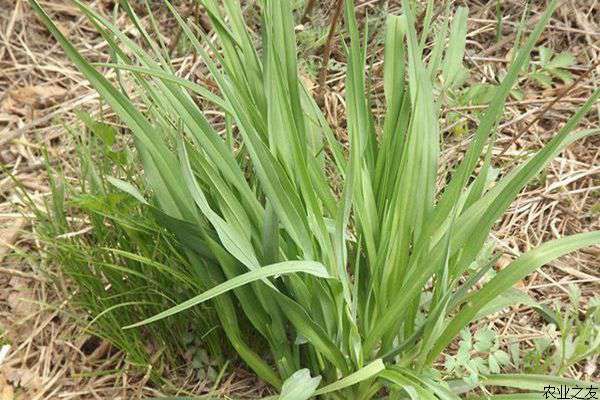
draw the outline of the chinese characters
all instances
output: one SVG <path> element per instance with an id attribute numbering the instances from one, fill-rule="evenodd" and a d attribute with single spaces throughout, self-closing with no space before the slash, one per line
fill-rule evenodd
<path id="1" fill-rule="evenodd" d="M 599 387 L 591 385 L 588 387 L 580 387 L 578 386 L 570 387 L 566 385 L 561 385 L 559 386 L 548 386 L 544 387 L 544 391 L 543 395 L 545 399 L 569 400 L 574 399 L 580 400 L 589 399 L 599 399 L 598 394 Z"/>

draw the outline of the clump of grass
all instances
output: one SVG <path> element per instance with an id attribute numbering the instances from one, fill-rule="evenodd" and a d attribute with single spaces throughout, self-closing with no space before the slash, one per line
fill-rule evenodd
<path id="1" fill-rule="evenodd" d="M 165 220 L 164 228 L 176 237 L 194 273 L 195 284 L 209 289 L 153 316 L 124 327 L 126 333 L 153 324 L 172 324 L 180 313 L 210 300 L 229 343 L 255 374 L 281 391 L 280 399 L 305 399 L 315 396 L 334 399 L 369 399 L 385 393 L 392 399 L 454 399 L 475 387 L 501 386 L 539 392 L 548 384 L 576 385 L 575 381 L 552 376 L 494 374 L 476 377 L 469 384 L 444 381 L 434 367 L 442 353 L 466 326 L 512 301 L 523 302 L 523 296 L 510 296 L 512 286 L 537 268 L 562 255 L 600 242 L 600 232 L 585 233 L 554 240 L 525 253 L 491 278 L 485 279 L 494 262 L 486 242 L 495 222 L 523 188 L 549 161 L 570 143 L 597 131 L 572 131 L 600 96 L 599 89 L 539 152 L 498 179 L 491 171 L 494 130 L 502 115 L 505 101 L 557 4 L 552 1 L 512 63 L 481 118 L 464 158 L 447 178 L 443 190 L 436 189 L 439 149 L 439 98 L 460 76 L 465 42 L 467 9 L 458 7 L 450 25 L 432 34 L 440 40 L 449 34 L 449 46 L 436 39 L 426 62 L 423 54 L 432 30 L 432 7 L 428 7 L 419 37 L 411 2 L 403 0 L 403 15 L 387 17 L 384 74 L 386 113 L 381 124 L 372 116 L 365 77 L 366 58 L 351 0 L 345 2 L 347 69 L 345 91 L 349 145 L 347 151 L 335 136 L 315 101 L 298 80 L 293 14 L 287 1 L 265 0 L 259 2 L 263 21 L 260 53 L 244 22 L 242 10 L 237 1 L 202 0 L 217 36 L 217 44 L 183 19 L 169 2 L 165 2 L 219 90 L 218 95 L 197 84 L 175 76 L 164 43 L 154 40 L 127 2 L 123 3 L 145 42 L 143 47 L 80 1 L 73 1 L 105 37 L 114 55 L 114 63 L 101 65 L 132 76 L 127 94 L 120 91 L 78 53 L 35 0 L 29 1 L 68 55 L 133 134 L 146 181 L 141 188 L 134 179 L 109 179 L 113 186 L 131 197 L 141 209 Z M 223 138 L 208 121 L 193 95 L 210 102 L 223 113 L 227 134 Z"/>
<path id="2" fill-rule="evenodd" d="M 77 142 L 79 175 L 74 187 L 62 176 L 62 172 L 49 170 L 52 199 L 41 208 L 24 192 L 22 196 L 36 216 L 35 232 L 43 245 L 47 262 L 60 264 L 60 277 L 66 277 L 76 290 L 68 295 L 71 307 L 84 313 L 69 313 L 89 332 L 104 339 L 127 354 L 129 363 L 145 370 L 151 365 L 150 377 L 159 383 L 165 366 L 181 365 L 181 355 L 190 351 L 189 335 L 203 339 L 203 346 L 208 349 L 213 359 L 220 363 L 224 343 L 215 329 L 218 322 L 211 307 L 194 308 L 168 321 L 153 326 L 151 336 L 140 330 L 122 330 L 122 326 L 134 323 L 141 318 L 150 317 L 175 303 L 179 303 L 207 289 L 194 273 L 189 260 L 177 246 L 177 240 L 163 228 L 164 222 L 146 209 L 140 208 L 138 202 L 109 183 L 115 177 L 133 177 L 140 171 L 132 161 L 135 156 L 125 148 L 115 151 L 116 130 L 110 125 L 92 119 L 88 114 L 79 114 L 89 131 L 77 135 L 71 127 L 67 127 L 71 135 Z M 59 285 L 62 279 L 54 279 Z"/>

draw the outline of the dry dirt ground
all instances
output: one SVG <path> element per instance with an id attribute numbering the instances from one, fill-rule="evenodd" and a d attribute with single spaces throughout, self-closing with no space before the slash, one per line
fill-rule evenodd
<path id="1" fill-rule="evenodd" d="M 148 375 L 130 368 L 122 354 L 106 344 L 92 339 L 68 315 L 72 287 L 53 278 L 60 276 L 59 266 L 44 258 L 34 234 L 36 225 L 23 213 L 12 176 L 16 176 L 30 196 L 40 201 L 50 193 L 42 155 L 46 149 L 50 163 L 62 165 L 68 177 L 77 177 L 72 161 L 73 144 L 66 138 L 63 123 L 75 120 L 74 111 L 81 108 L 98 111 L 98 97 L 32 13 L 26 0 L 0 0 L 0 184 L 0 344 L 10 344 L 0 355 L 0 400 L 21 399 L 131 399 L 160 394 L 148 382 Z M 498 167 L 505 168 L 547 141 L 599 83 L 600 69 L 597 62 L 600 51 L 600 0 L 564 0 L 538 44 L 551 48 L 557 53 L 567 50 L 575 56 L 576 63 L 568 68 L 577 80 L 574 86 L 555 81 L 550 88 L 543 88 L 528 78 L 522 82 L 523 99 L 511 101 L 500 127 L 495 153 Z M 600 228 L 600 137 L 595 136 L 573 144 L 553 162 L 542 179 L 525 190 L 497 226 L 496 234 L 502 256 L 498 267 L 520 253 L 548 239 Z M 497 21 L 496 2 L 483 0 L 456 0 L 455 4 L 468 4 L 470 12 L 466 65 L 471 69 L 471 81 L 494 83 L 505 70 L 523 6 L 523 0 L 502 1 L 501 34 L 496 38 Z M 579 283 L 585 300 L 598 293 L 600 285 L 600 250 L 596 247 L 562 258 L 520 283 L 522 287 L 545 303 L 567 299 L 567 285 Z M 84 55 L 94 60 L 104 59 L 106 48 L 94 30 L 67 0 L 41 1 Z M 322 97 L 329 119 L 343 137 L 343 53 L 334 42 Z M 529 310 L 522 307 L 492 321 L 503 335 L 527 341 L 540 335 L 538 318 Z M 230 368 L 215 394 L 239 396 L 258 396 L 263 388 L 241 369 Z M 444 159 L 450 163 L 458 159 L 468 142 L 468 135 L 456 135 L 456 122 L 446 122 Z M 182 374 L 171 379 L 188 393 L 205 393 L 213 384 Z M 335 9 L 332 1 L 317 2 L 311 23 L 326 27 Z M 597 379 L 596 360 L 572 369 L 567 373 L 578 378 Z M 442 116 L 452 112 L 472 127 L 476 107 L 449 107 L 443 110 Z M 358 12 L 378 15 L 384 2 L 396 9 L 396 2 L 368 0 L 359 2 Z M 580 128 L 599 127 L 600 108 L 598 104 Z M 90 5 L 110 15 L 114 1 L 92 0 Z M 323 45 L 305 51 L 317 66 L 323 53 Z M 382 54 L 375 51 L 374 75 L 377 79 Z M 175 62 L 185 65 L 190 56 L 182 54 Z M 541 2 L 533 2 L 533 16 L 539 12 Z M 307 76 L 305 81 L 317 88 L 319 83 Z M 173 22 L 165 19 L 164 25 L 168 30 Z M 377 81 L 373 90 L 382 91 Z M 120 25 L 126 20 L 117 15 Z"/>

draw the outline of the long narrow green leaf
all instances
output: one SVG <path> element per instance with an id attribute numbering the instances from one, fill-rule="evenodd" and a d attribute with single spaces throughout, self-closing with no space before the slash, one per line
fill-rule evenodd
<path id="1" fill-rule="evenodd" d="M 348 387 L 374 377 L 386 368 L 381 359 L 377 359 L 371 363 L 347 376 L 335 382 L 317 390 L 314 394 L 316 395 L 320 395 L 341 390 Z"/>
<path id="2" fill-rule="evenodd" d="M 460 75 L 462 72 L 462 62 L 464 55 L 466 41 L 467 27 L 467 22 L 468 10 L 464 7 L 459 7 L 454 15 L 450 32 L 449 43 L 448 49 L 447 49 L 442 68 L 442 75 L 444 79 L 444 87 L 451 87 Z"/>
<path id="3" fill-rule="evenodd" d="M 266 266 L 256 270 L 250 271 L 229 280 L 197 296 L 152 317 L 131 325 L 122 328 L 128 329 L 148 324 L 170 316 L 213 298 L 236 288 L 252 282 L 270 277 L 302 272 L 322 278 L 329 278 L 327 271 L 323 265 L 317 262 L 301 261 L 288 261 Z"/>
<path id="4" fill-rule="evenodd" d="M 583 233 L 547 242 L 521 256 L 507 267 L 499 272 L 493 279 L 483 286 L 469 302 L 450 322 L 430 352 L 429 360 L 434 359 L 453 339 L 489 302 L 509 289 L 520 280 L 545 264 L 559 257 L 584 247 L 600 243 L 600 231 Z"/>
<path id="5" fill-rule="evenodd" d="M 71 60 L 82 72 L 94 87 L 128 125 L 158 166 L 161 182 L 156 184 L 155 188 L 166 188 L 165 192 L 174 203 L 178 205 L 180 212 L 188 218 L 195 214 L 188 207 L 184 200 L 185 196 L 174 174 L 173 166 L 174 158 L 165 146 L 163 139 L 126 97 L 115 89 L 111 84 L 82 57 L 52 21 L 36 0 L 31 0 L 31 4 L 34 10 L 40 17 L 46 26 L 64 49 L 66 54 Z"/>
<path id="6" fill-rule="evenodd" d="M 547 386 L 565 386 L 570 388 L 577 387 L 589 387 L 593 386 L 593 382 L 588 382 L 567 378 L 553 376 L 533 374 L 499 374 L 497 375 L 488 375 L 483 377 L 480 382 L 485 386 L 494 386 L 507 387 L 525 390 L 533 390 L 543 392 Z"/>
<path id="7" fill-rule="evenodd" d="M 446 189 L 436 209 L 436 216 L 431 223 L 439 226 L 448 216 L 453 205 L 459 197 L 459 193 L 463 189 L 475 167 L 491 131 L 503 110 L 506 99 L 518 78 L 520 72 L 536 42 L 546 26 L 557 5 L 557 0 L 551 0 L 523 47 L 519 50 L 515 59 L 509 68 L 506 75 L 501 84 L 495 92 L 494 96 L 484 115 L 480 121 L 473 141 L 469 147 L 462 162 L 454 171 L 452 179 Z"/>
<path id="8" fill-rule="evenodd" d="M 180 85 L 198 94 L 219 107 L 223 110 L 231 114 L 233 113 L 228 104 L 224 100 L 207 89 L 203 86 L 185 79 L 180 78 L 170 73 L 165 72 L 162 70 L 144 67 L 123 64 L 107 63 L 94 63 L 93 65 L 97 67 L 104 67 L 117 69 L 151 76 Z"/>

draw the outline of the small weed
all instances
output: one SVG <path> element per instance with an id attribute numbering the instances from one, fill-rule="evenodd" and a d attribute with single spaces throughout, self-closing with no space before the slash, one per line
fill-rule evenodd
<path id="1" fill-rule="evenodd" d="M 500 373 L 502 368 L 510 365 L 510 358 L 509 354 L 500 349 L 500 343 L 498 333 L 488 327 L 477 330 L 474 337 L 468 329 L 461 331 L 461 339 L 456 356 L 446 355 L 445 366 L 446 371 L 452 375 L 460 377 L 467 383 L 474 386 L 478 384 L 480 377 L 491 373 L 496 374 Z"/>
<path id="2" fill-rule="evenodd" d="M 516 366 L 532 373 L 562 374 L 570 367 L 589 358 L 600 354 L 600 298 L 594 298 L 589 301 L 586 314 L 582 317 L 579 310 L 582 305 L 578 287 L 574 285 L 569 285 L 570 301 L 563 306 L 555 304 L 556 313 L 555 318 L 557 324 L 550 324 L 545 328 L 543 337 L 534 340 L 534 348 L 525 352 L 521 359 L 517 358 L 518 351 L 514 352 Z"/>

